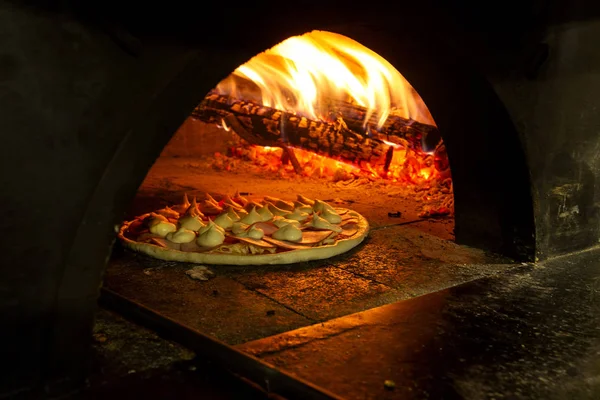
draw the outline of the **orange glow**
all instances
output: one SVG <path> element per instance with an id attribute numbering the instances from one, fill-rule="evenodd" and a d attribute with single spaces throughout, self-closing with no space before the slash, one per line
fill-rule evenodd
<path id="1" fill-rule="evenodd" d="M 298 148 L 293 148 L 294 153 L 300 165 L 305 176 L 324 178 L 330 178 L 334 180 L 343 180 L 359 178 L 384 178 L 400 183 L 421 185 L 430 182 L 440 182 L 450 176 L 439 172 L 433 165 L 433 156 L 422 152 L 418 153 L 410 149 L 399 149 L 395 151 L 387 171 L 381 166 L 373 167 L 367 163 L 362 168 L 348 163 Z M 282 164 L 283 149 L 275 147 L 249 146 L 249 158 L 256 164 L 262 166 L 265 170 L 273 172 L 284 171 L 295 174 L 291 164 Z"/>
<path id="2" fill-rule="evenodd" d="M 217 128 L 224 129 L 226 131 L 230 131 L 231 128 L 229 128 L 224 120 L 225 119 L 221 119 L 221 123 L 219 124 L 217 124 Z"/>
<path id="3" fill-rule="evenodd" d="M 343 101 L 366 108 L 365 124 L 374 118 L 378 127 L 382 127 L 389 115 L 394 115 L 432 125 L 436 124 L 421 98 L 401 74 L 388 62 L 376 53 L 357 42 L 345 36 L 325 31 L 314 31 L 300 36 L 295 36 L 287 39 L 270 49 L 256 56 L 238 68 L 217 86 L 217 90 L 220 94 L 243 99 L 255 101 L 263 105 L 299 115 L 315 120 L 328 120 L 332 102 Z"/>
<path id="4" fill-rule="evenodd" d="M 291 37 L 258 55 L 239 67 L 216 87 L 216 92 L 221 95 L 246 101 L 315 120 L 345 124 L 344 118 L 363 120 L 367 135 L 383 127 L 388 117 L 395 116 L 435 126 L 432 116 L 421 98 L 409 83 L 391 64 L 378 54 L 348 37 L 326 31 L 313 31 L 303 35 Z M 328 177 L 336 181 L 363 178 L 369 179 L 384 178 L 400 183 L 426 186 L 434 182 L 449 182 L 449 169 L 439 172 L 435 165 L 434 157 L 446 157 L 445 153 L 436 155 L 411 147 L 404 141 L 396 143 L 378 138 L 391 149 L 380 159 L 373 160 L 374 165 L 360 161 L 359 165 L 320 155 L 304 148 L 292 148 L 304 175 L 314 177 Z M 248 158 L 265 170 L 281 173 L 297 173 L 280 147 L 263 147 L 250 144 L 246 149 L 232 149 L 232 153 Z M 352 112 L 360 109 L 359 116 L 344 114 L 345 110 Z M 229 130 L 223 119 L 219 127 Z M 345 160 L 353 160 L 352 155 Z"/>

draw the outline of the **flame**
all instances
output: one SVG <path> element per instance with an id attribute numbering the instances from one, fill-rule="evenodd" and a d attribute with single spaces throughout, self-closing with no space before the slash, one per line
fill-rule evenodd
<path id="1" fill-rule="evenodd" d="M 348 104 L 364 110 L 364 126 L 367 137 L 374 130 L 382 127 L 390 115 L 435 126 L 435 122 L 421 98 L 403 76 L 387 61 L 376 53 L 346 36 L 324 31 L 313 31 L 303 35 L 291 37 L 258 55 L 239 67 L 228 77 L 218 84 L 216 91 L 221 95 L 255 103 L 311 119 L 343 124 Z M 408 148 L 401 144 L 379 139 L 393 150 L 390 161 L 387 157 L 385 164 L 371 165 L 367 163 L 354 165 L 339 159 L 330 158 L 302 148 L 293 148 L 304 175 L 332 178 L 338 180 L 386 178 L 396 182 L 426 186 L 437 182 L 451 184 L 449 169 L 437 170 L 434 157 L 441 157 L 445 160 L 445 154 L 426 153 L 419 149 Z M 284 164 L 283 149 L 276 147 L 264 147 L 253 145 L 230 149 L 233 154 L 252 161 L 261 168 L 275 172 L 297 174 L 290 163 Z M 229 130 L 223 119 L 219 127 Z M 282 128 L 281 135 L 284 140 L 285 133 Z M 437 162 L 447 166 L 447 162 Z"/>
<path id="2" fill-rule="evenodd" d="M 224 129 L 226 131 L 230 131 L 230 128 L 229 128 L 224 120 L 225 119 L 221 119 L 221 123 L 216 125 L 218 129 Z"/>
<path id="3" fill-rule="evenodd" d="M 390 114 L 432 125 L 436 124 L 421 98 L 401 74 L 387 61 L 376 53 L 357 42 L 345 36 L 325 31 L 313 31 L 303 35 L 290 37 L 272 48 L 256 56 L 238 68 L 215 88 L 220 94 L 256 101 L 266 106 L 314 119 L 327 120 L 335 101 L 349 102 L 365 108 L 365 126 L 373 117 L 378 127 L 382 127 Z"/>

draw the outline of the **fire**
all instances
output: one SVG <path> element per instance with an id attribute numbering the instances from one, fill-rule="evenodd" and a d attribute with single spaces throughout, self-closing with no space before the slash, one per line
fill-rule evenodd
<path id="1" fill-rule="evenodd" d="M 227 78 L 216 87 L 219 94 L 256 101 L 263 105 L 316 120 L 328 120 L 332 101 L 344 101 L 366 108 L 365 124 L 374 117 L 378 127 L 382 127 L 389 115 L 394 115 L 432 125 L 436 124 L 421 98 L 401 74 L 387 61 L 376 53 L 357 42 L 345 36 L 325 31 L 314 31 L 300 36 L 294 36 L 261 53 L 239 67 Z"/>
<path id="2" fill-rule="evenodd" d="M 271 129 L 279 129 L 282 143 L 292 148 L 293 156 L 279 147 L 261 147 L 243 140 L 230 148 L 230 156 L 250 160 L 262 170 L 285 174 L 332 179 L 337 182 L 363 178 L 372 181 L 380 178 L 417 188 L 443 188 L 445 194 L 451 192 L 450 171 L 444 146 L 439 144 L 435 152 L 428 153 L 403 138 L 391 140 L 385 124 L 389 117 L 393 116 L 393 125 L 400 116 L 408 125 L 417 122 L 435 127 L 435 123 L 423 100 L 403 76 L 384 58 L 350 38 L 330 32 L 315 31 L 299 36 L 292 37 L 258 55 L 239 67 L 216 87 L 216 95 L 244 103 L 243 108 L 248 104 L 255 104 L 327 124 L 340 125 L 336 130 L 349 129 L 344 119 L 364 122 L 360 133 L 384 143 L 375 157 L 363 157 L 358 161 L 346 152 L 344 160 L 335 158 L 325 149 L 314 152 L 315 146 L 302 146 L 302 140 L 293 141 L 286 137 L 283 114 L 279 123 L 276 118 L 269 119 Z M 234 164 L 219 156 L 214 167 L 228 169 Z M 344 114 L 345 110 L 356 113 L 355 109 L 360 109 L 359 117 Z M 219 127 L 228 130 L 225 120 L 221 120 Z M 318 134 L 319 127 L 308 135 Z M 294 154 L 298 162 L 292 162 Z"/>
<path id="3" fill-rule="evenodd" d="M 301 167 L 303 176 L 331 179 L 335 181 L 362 178 L 383 178 L 399 183 L 415 185 L 440 184 L 450 178 L 449 169 L 439 171 L 434 164 L 434 156 L 423 152 L 417 152 L 411 149 L 397 149 L 394 153 L 387 171 L 381 166 L 372 167 L 369 163 L 361 167 L 339 160 L 324 156 L 299 148 L 293 148 L 294 153 Z M 283 149 L 277 147 L 261 146 L 248 146 L 235 147 L 231 149 L 231 155 L 246 158 L 270 172 L 285 172 L 295 176 L 295 172 L 291 164 L 282 163 Z"/>
<path id="4" fill-rule="evenodd" d="M 230 131 L 230 128 L 229 128 L 224 120 L 225 119 L 221 119 L 221 123 L 219 124 L 217 124 L 217 128 L 222 129 L 223 129 L 228 132 Z"/>

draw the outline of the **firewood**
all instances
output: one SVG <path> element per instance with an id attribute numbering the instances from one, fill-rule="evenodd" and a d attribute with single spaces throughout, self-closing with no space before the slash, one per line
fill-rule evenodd
<path id="1" fill-rule="evenodd" d="M 388 142 L 396 143 L 403 146 L 420 149 L 421 138 L 426 130 L 421 124 L 395 117 L 387 122 L 381 132 L 363 128 L 356 116 L 364 115 L 365 110 L 357 106 L 342 104 L 353 112 L 346 111 L 349 117 L 337 115 L 335 121 L 316 121 L 247 101 L 243 101 L 216 94 L 211 94 L 193 111 L 192 116 L 207 123 L 225 124 L 229 126 L 242 138 L 251 144 L 276 147 L 289 146 L 300 148 L 362 166 L 367 162 L 372 166 L 389 165 L 394 148 Z M 289 158 L 294 165 L 294 157 Z"/>
<path id="2" fill-rule="evenodd" d="M 398 144 L 405 145 L 415 149 L 421 149 L 423 138 L 428 137 L 428 147 L 435 148 L 441 138 L 437 127 L 419 122 L 411 119 L 407 119 L 394 114 L 390 114 L 381 128 L 377 128 L 378 115 L 373 114 L 365 124 L 365 118 L 367 114 L 367 109 L 347 102 L 331 100 L 330 105 L 332 112 L 342 115 L 349 129 L 380 139 Z"/>
<path id="3" fill-rule="evenodd" d="M 283 141 L 276 141 L 272 142 L 255 135 L 253 131 L 249 131 L 238 119 L 235 115 L 232 114 L 222 115 L 223 122 L 234 130 L 238 135 L 249 143 L 264 146 L 279 147 L 283 148 L 282 161 L 284 164 L 288 161 L 291 163 L 297 175 L 302 173 L 302 169 L 294 153 L 292 148 L 288 147 Z"/>
<path id="4" fill-rule="evenodd" d="M 293 149 L 285 145 L 280 145 L 284 151 L 283 150 L 282 161 L 285 165 L 287 159 L 288 160 L 289 160 L 293 167 L 295 172 L 298 174 L 302 174 L 302 168 L 293 151 Z"/>

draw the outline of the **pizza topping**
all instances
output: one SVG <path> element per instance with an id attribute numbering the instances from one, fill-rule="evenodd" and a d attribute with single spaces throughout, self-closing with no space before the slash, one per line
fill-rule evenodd
<path id="1" fill-rule="evenodd" d="M 234 210 L 238 210 L 242 208 L 242 206 L 236 203 L 231 201 L 231 202 L 228 201 L 224 202 L 222 201 L 219 203 L 223 209 L 229 208 L 233 208 Z"/>
<path id="2" fill-rule="evenodd" d="M 205 197 L 205 201 L 207 201 L 214 204 L 218 205 L 218 203 L 216 199 L 211 196 L 208 192 L 206 192 L 204 193 Z"/>
<path id="3" fill-rule="evenodd" d="M 233 228 L 232 226 L 232 233 L 236 236 L 232 236 L 237 239 L 245 238 L 249 238 L 257 240 L 264 238 L 265 232 L 256 225 L 264 223 L 260 222 L 249 226 L 238 222 L 236 226 L 235 223 Z"/>
<path id="4" fill-rule="evenodd" d="M 250 201 L 244 206 L 244 210 L 248 212 L 249 212 L 253 209 L 251 208 L 260 208 L 264 205 L 260 203 L 253 200 L 251 201 Z"/>
<path id="5" fill-rule="evenodd" d="M 156 215 L 157 214 L 164 216 L 164 217 L 169 218 L 175 219 L 179 218 L 179 213 L 171 208 L 167 206 L 166 207 L 160 210 L 156 211 Z"/>
<path id="6" fill-rule="evenodd" d="M 262 221 L 267 221 L 271 220 L 274 216 L 272 212 L 270 211 L 268 206 L 266 205 L 257 210 L 257 212 L 261 217 Z"/>
<path id="7" fill-rule="evenodd" d="M 299 210 L 294 210 L 293 212 L 285 215 L 286 219 L 299 221 L 301 222 L 306 220 L 309 218 L 309 214 L 304 212 L 300 212 Z"/>
<path id="8" fill-rule="evenodd" d="M 320 214 L 321 217 L 329 222 L 333 224 L 338 224 L 342 221 L 342 217 L 338 214 L 332 209 L 325 208 Z"/>
<path id="9" fill-rule="evenodd" d="M 275 201 L 274 205 L 279 208 L 284 210 L 293 211 L 294 209 L 294 204 L 291 202 L 286 201 L 282 200 L 280 200 L 276 202 Z"/>
<path id="10" fill-rule="evenodd" d="M 265 237 L 264 240 L 278 247 L 283 249 L 294 250 L 303 250 L 312 247 L 308 245 L 304 245 L 292 242 L 282 240 L 278 240 L 271 237 Z"/>
<path id="11" fill-rule="evenodd" d="M 299 242 L 302 238 L 302 231 L 296 226 L 292 224 L 287 224 L 280 228 L 272 234 L 273 239 L 282 240 L 294 242 Z"/>
<path id="12" fill-rule="evenodd" d="M 248 203 L 248 200 L 240 195 L 239 191 L 236 191 L 236 192 L 233 197 L 233 199 L 235 202 L 244 206 Z"/>
<path id="13" fill-rule="evenodd" d="M 259 242 L 265 243 L 271 247 L 269 247 L 258 245 L 251 239 L 244 239 L 244 242 L 237 243 L 232 245 L 224 246 L 221 247 L 216 250 L 217 252 L 229 254 L 248 255 L 262 254 L 266 252 L 270 253 L 274 253 L 277 249 L 273 246 L 266 242 L 262 241 Z"/>
<path id="14" fill-rule="evenodd" d="M 223 209 L 219 204 L 209 193 L 205 193 L 205 199 L 202 203 L 201 207 L 203 212 L 207 214 L 215 215 L 218 214 L 223 211 Z M 195 197 L 192 203 L 193 204 L 195 204 Z"/>
<path id="15" fill-rule="evenodd" d="M 335 212 L 332 206 L 325 202 L 320 200 L 315 200 L 313 207 L 313 210 L 317 212 L 324 212 L 322 211 L 328 210 L 332 212 Z"/>
<path id="16" fill-rule="evenodd" d="M 178 244 L 191 242 L 197 237 L 194 231 L 186 229 L 182 227 L 174 232 L 170 232 L 166 235 L 166 239 L 174 243 L 178 243 Z"/>
<path id="17" fill-rule="evenodd" d="M 273 197 L 269 196 L 265 196 L 264 198 L 265 202 L 268 202 L 283 210 L 287 210 L 288 212 L 293 211 L 294 207 L 294 206 L 293 202 L 285 201 L 278 198 Z"/>
<path id="18" fill-rule="evenodd" d="M 243 205 L 237 202 L 228 195 L 225 195 L 221 200 L 220 204 L 222 204 L 228 206 L 232 206 L 237 209 L 242 208 Z"/>
<path id="19" fill-rule="evenodd" d="M 280 209 L 280 208 L 276 206 L 272 203 L 267 202 L 267 205 L 272 214 L 276 216 L 284 216 L 284 215 L 289 213 L 289 211 L 287 210 Z"/>
<path id="20" fill-rule="evenodd" d="M 329 222 L 315 213 L 313 213 L 311 223 L 310 221 L 310 226 L 317 229 L 321 229 L 330 230 L 339 233 L 342 231 L 342 228 Z"/>
<path id="21" fill-rule="evenodd" d="M 276 225 L 271 222 L 260 222 L 253 224 L 254 227 L 263 231 L 265 235 L 270 235 L 278 229 Z"/>
<path id="22" fill-rule="evenodd" d="M 338 215 L 343 216 L 347 214 L 348 214 L 348 210 L 343 208 L 334 208 L 334 210 Z"/>
<path id="23" fill-rule="evenodd" d="M 343 226 L 342 227 L 342 231 L 341 233 L 347 237 L 352 237 L 359 231 L 358 226 L 357 224 L 348 224 Z"/>
<path id="24" fill-rule="evenodd" d="M 246 232 L 246 236 L 252 239 L 254 239 L 258 240 L 263 238 L 264 236 L 264 232 L 262 229 L 258 228 L 254 225 L 252 225 Z"/>
<path id="25" fill-rule="evenodd" d="M 295 210 L 302 212 L 309 213 L 309 214 L 313 212 L 313 210 L 312 206 L 297 201 L 294 202 Z"/>
<path id="26" fill-rule="evenodd" d="M 226 212 L 229 217 L 233 222 L 238 221 L 241 219 L 240 215 L 230 206 L 227 210 Z"/>
<path id="27" fill-rule="evenodd" d="M 144 221 L 147 225 L 149 228 L 161 222 L 169 222 L 167 218 L 164 216 L 153 212 L 148 215 Z"/>
<path id="28" fill-rule="evenodd" d="M 231 228 L 234 222 L 229 216 L 227 212 L 226 212 L 219 215 L 214 219 L 214 223 L 225 230 Z"/>
<path id="29" fill-rule="evenodd" d="M 265 236 L 265 232 L 257 226 L 257 224 L 252 225 L 248 225 L 237 222 L 232 229 L 231 232 L 233 235 L 232 237 L 235 239 L 249 238 L 258 240 L 263 238 Z M 259 222 L 260 225 L 264 222 Z"/>
<path id="30" fill-rule="evenodd" d="M 335 208 L 321 200 L 312 200 L 299 195 L 297 200 L 290 202 L 273 197 L 265 197 L 263 201 L 250 201 L 246 199 L 244 208 L 241 200 L 226 196 L 218 203 L 207 193 L 203 202 L 204 208 L 199 208 L 195 197 L 190 204 L 186 195 L 183 204 L 166 208 L 146 214 L 129 223 L 128 232 L 141 245 L 160 247 L 167 251 L 172 250 L 195 253 L 248 255 L 284 253 L 289 251 L 302 250 L 324 246 L 330 247 L 365 232 L 360 214 L 344 208 Z M 208 222 L 202 212 L 209 210 Z M 186 205 L 186 210 L 178 211 Z M 241 197 L 237 192 L 235 198 Z"/>
<path id="31" fill-rule="evenodd" d="M 325 230 L 321 230 L 319 231 L 303 231 L 303 235 L 301 241 L 298 242 L 301 244 L 316 244 L 326 239 L 337 235 L 337 233 Z"/>
<path id="32" fill-rule="evenodd" d="M 225 238 L 224 230 L 216 225 L 213 221 L 209 220 L 209 224 L 203 228 L 198 232 L 198 237 L 195 242 L 202 247 L 214 247 L 220 245 L 224 242 Z"/>
<path id="33" fill-rule="evenodd" d="M 254 206 L 253 206 L 249 213 L 239 221 L 249 225 L 253 224 L 253 223 L 262 221 L 262 218 L 260 214 L 256 211 L 256 207 Z"/>
<path id="34" fill-rule="evenodd" d="M 186 209 L 185 215 L 189 215 L 194 216 L 203 217 L 204 215 L 200 210 L 199 206 L 196 200 L 196 199 L 195 195 L 190 205 L 187 210 Z"/>
<path id="35" fill-rule="evenodd" d="M 172 208 L 177 212 L 182 213 L 186 212 L 186 211 L 189 207 L 191 205 L 189 201 L 186 193 L 184 195 L 182 204 L 177 205 Z"/>
<path id="36" fill-rule="evenodd" d="M 223 232 L 225 231 L 224 229 L 217 225 L 216 225 L 209 217 L 208 222 L 204 227 L 199 230 L 198 231 L 199 236 L 200 235 L 206 232 L 211 229 L 216 229 Z"/>
<path id="37" fill-rule="evenodd" d="M 218 203 L 209 201 L 210 200 L 205 200 L 202 205 L 202 210 L 207 214 L 215 215 L 220 213 L 224 210 L 223 209 Z"/>
<path id="38" fill-rule="evenodd" d="M 235 235 L 239 235 L 246 231 L 248 229 L 249 225 L 244 223 L 240 221 L 236 222 L 234 222 L 231 228 L 232 233 Z"/>
<path id="39" fill-rule="evenodd" d="M 271 249 L 276 250 L 276 246 L 269 242 L 261 239 L 255 239 L 246 237 L 246 238 L 239 239 L 243 242 L 250 244 L 260 248 L 267 249 Z"/>
<path id="40" fill-rule="evenodd" d="M 158 223 L 152 224 L 151 223 L 150 229 L 149 229 L 151 233 L 159 236 L 164 238 L 168 233 L 176 231 L 177 229 L 176 225 L 172 223 L 163 221 L 159 221 Z"/>
<path id="41" fill-rule="evenodd" d="M 296 220 L 288 219 L 281 217 L 277 218 L 274 218 L 273 223 L 275 225 L 279 228 L 280 228 L 286 225 L 294 225 L 298 227 L 300 227 L 300 222 Z"/>
<path id="42" fill-rule="evenodd" d="M 178 220 L 179 226 L 192 231 L 197 231 L 205 225 L 202 221 L 200 217 L 205 216 L 200 212 L 195 197 L 190 205 L 185 212 L 185 215 Z"/>
<path id="43" fill-rule="evenodd" d="M 283 201 L 279 198 L 278 198 L 271 196 L 266 196 L 263 198 L 265 202 L 269 202 L 274 204 L 280 201 Z"/>
<path id="44" fill-rule="evenodd" d="M 298 196 L 297 194 L 297 200 L 302 203 L 311 206 L 315 204 L 315 201 L 308 198 L 304 196 L 299 194 Z"/>
<path id="45" fill-rule="evenodd" d="M 195 231 L 195 232 L 199 230 L 204 227 L 205 227 L 205 223 L 201 220 L 199 216 L 190 215 L 186 215 L 179 219 L 178 224 L 180 227 L 188 230 Z"/>

